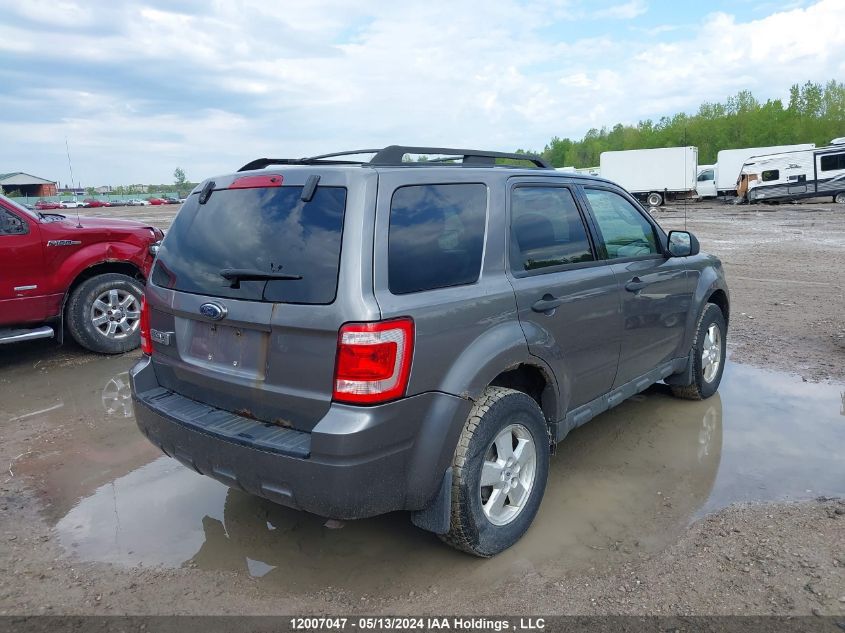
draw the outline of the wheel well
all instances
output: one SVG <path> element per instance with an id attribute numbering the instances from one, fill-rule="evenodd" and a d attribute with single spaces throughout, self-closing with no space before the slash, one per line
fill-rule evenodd
<path id="1" fill-rule="evenodd" d="M 720 308 L 726 323 L 729 321 L 729 305 L 726 293 L 722 290 L 717 290 L 712 293 L 708 299 L 708 302 L 716 305 Z"/>
<path id="2" fill-rule="evenodd" d="M 109 273 L 117 273 L 126 275 L 142 282 L 145 280 L 139 268 L 128 262 L 115 262 L 109 261 L 96 264 L 84 270 L 74 279 L 65 296 L 65 303 L 71 294 L 80 284 L 97 275 Z"/>
<path id="3" fill-rule="evenodd" d="M 550 423 L 554 422 L 557 416 L 555 395 L 552 387 L 553 383 L 543 370 L 533 365 L 522 364 L 501 373 L 491 382 L 491 386 L 500 386 L 520 391 L 528 395 L 538 403 L 546 419 Z"/>

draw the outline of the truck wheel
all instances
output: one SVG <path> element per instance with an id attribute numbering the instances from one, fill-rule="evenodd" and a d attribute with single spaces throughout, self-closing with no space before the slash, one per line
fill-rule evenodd
<path id="1" fill-rule="evenodd" d="M 719 307 L 711 303 L 707 303 L 699 321 L 693 351 L 693 374 L 694 380 L 692 384 L 683 386 L 671 386 L 672 393 L 677 397 L 693 400 L 701 400 L 712 396 L 718 388 L 723 373 L 726 354 L 726 329 L 724 317 Z"/>
<path id="2" fill-rule="evenodd" d="M 453 460 L 453 480 L 450 531 L 440 537 L 451 546 L 479 557 L 490 557 L 510 547 L 525 533 L 535 517 L 544 493 L 549 467 L 549 434 L 544 416 L 534 399 L 521 392 L 501 387 L 488 387 L 472 409 L 459 440 Z"/>
<path id="3" fill-rule="evenodd" d="M 662 205 L 664 201 L 662 194 L 655 192 L 650 192 L 647 197 L 647 202 L 649 206 L 654 207 L 658 207 Z"/>
<path id="4" fill-rule="evenodd" d="M 80 284 L 72 293 L 67 305 L 66 320 L 69 332 L 80 345 L 92 351 L 107 354 L 117 354 L 132 350 L 140 346 L 140 307 L 143 290 L 141 285 L 134 279 L 126 275 L 115 273 L 108 273 L 95 276 Z"/>
<path id="5" fill-rule="evenodd" d="M 834 202 L 840 204 L 845 204 L 845 192 L 840 192 L 834 195 Z"/>

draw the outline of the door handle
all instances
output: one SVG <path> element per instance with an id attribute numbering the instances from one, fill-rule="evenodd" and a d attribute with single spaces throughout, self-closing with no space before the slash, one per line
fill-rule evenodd
<path id="1" fill-rule="evenodd" d="M 648 282 L 644 282 L 638 277 L 633 277 L 625 286 L 625 290 L 632 292 L 637 292 L 642 289 L 649 285 Z"/>
<path id="2" fill-rule="evenodd" d="M 543 297 L 532 305 L 532 310 L 536 312 L 547 313 L 561 305 L 563 303 L 563 299 L 557 298 L 547 293 Z"/>

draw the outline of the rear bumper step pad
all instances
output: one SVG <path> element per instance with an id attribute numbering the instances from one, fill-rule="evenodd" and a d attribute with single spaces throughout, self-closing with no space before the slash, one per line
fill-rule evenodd
<path id="1" fill-rule="evenodd" d="M 251 419 L 198 402 L 166 389 L 159 387 L 140 393 L 136 397 L 142 402 L 162 415 L 187 428 L 231 442 L 266 451 L 299 458 L 306 458 L 310 457 L 311 434 Z"/>

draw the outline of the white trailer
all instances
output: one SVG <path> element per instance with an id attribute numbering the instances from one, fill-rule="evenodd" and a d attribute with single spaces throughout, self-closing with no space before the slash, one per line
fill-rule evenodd
<path id="1" fill-rule="evenodd" d="M 600 175 L 619 184 L 640 200 L 647 202 L 651 206 L 660 206 L 668 199 L 695 197 L 698 172 L 698 151 L 696 146 L 603 152 L 600 156 Z"/>
<path id="2" fill-rule="evenodd" d="M 716 189 L 718 194 L 725 194 L 736 195 L 737 185 L 742 167 L 751 157 L 787 152 L 808 150 L 816 148 L 814 143 L 799 144 L 763 147 L 756 147 L 722 150 L 718 152 L 715 169 Z"/>
<path id="3" fill-rule="evenodd" d="M 754 157 L 743 165 L 740 176 L 739 194 L 750 203 L 765 201 L 790 201 L 809 197 L 831 196 L 836 203 L 845 204 L 845 142 L 832 142 L 830 146 Z M 834 139 L 834 141 L 845 141 L 845 139 Z"/>

